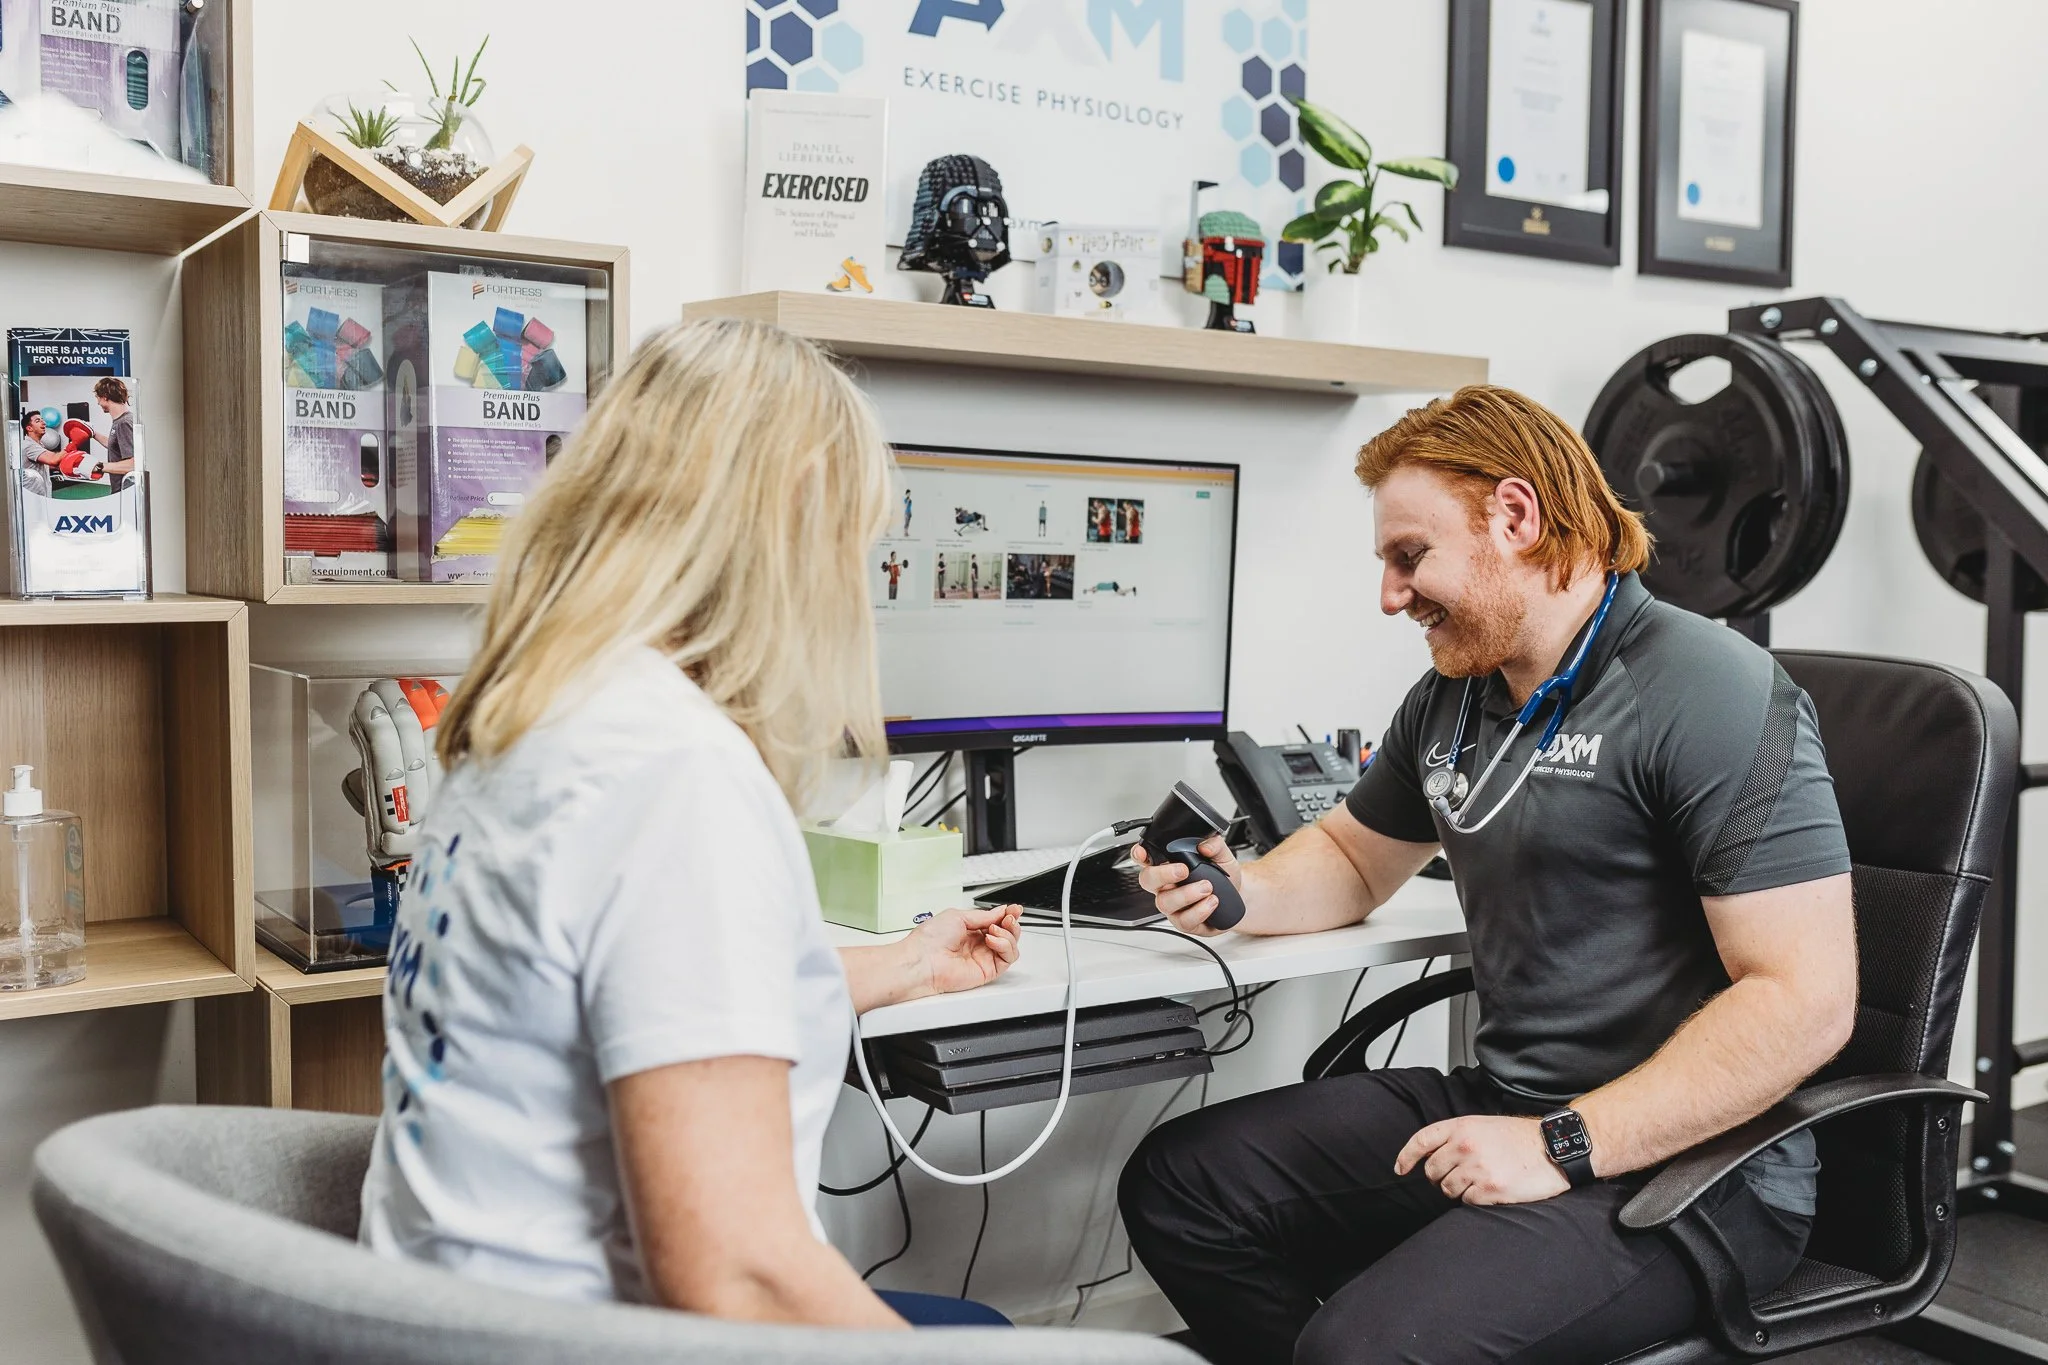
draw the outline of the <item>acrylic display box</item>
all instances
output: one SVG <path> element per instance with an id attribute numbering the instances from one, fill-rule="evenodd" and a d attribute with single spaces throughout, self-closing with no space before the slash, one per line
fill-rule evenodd
<path id="1" fill-rule="evenodd" d="M 187 368 L 186 449 L 209 454 L 208 477 L 187 480 L 188 581 L 220 593 L 271 602 L 478 602 L 488 592 L 502 538 L 624 353 L 624 250 L 424 226 L 263 212 L 187 258 L 184 295 L 187 348 L 210 359 Z"/>
<path id="2" fill-rule="evenodd" d="M 251 665 L 250 676 L 251 755 L 255 854 L 255 932 L 257 941 L 300 970 L 314 972 L 379 965 L 385 961 L 403 868 L 382 872 L 373 865 L 367 822 L 357 801 L 378 802 L 379 785 L 358 775 L 364 763 L 350 728 L 360 698 L 379 680 L 432 680 L 452 692 L 462 665 L 413 663 L 397 671 L 359 664 Z M 416 774 L 398 808 L 416 826 L 431 805 Z"/>
<path id="3" fill-rule="evenodd" d="M 251 106 L 254 48 L 250 33 L 255 0 L 131 0 L 55 5 L 35 0 L 0 0 L 0 204 L 0 240 L 176 255 L 248 211 L 255 163 Z"/>

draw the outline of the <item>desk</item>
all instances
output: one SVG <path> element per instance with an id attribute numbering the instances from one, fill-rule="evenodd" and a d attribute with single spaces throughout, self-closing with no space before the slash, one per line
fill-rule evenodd
<path id="1" fill-rule="evenodd" d="M 1271 937 L 1226 935 L 1206 941 L 1227 961 L 1241 986 L 1469 952 L 1463 918 L 1451 882 L 1413 878 L 1362 924 L 1313 934 Z M 861 1018 L 861 1034 L 870 1038 L 1060 1011 L 1065 1005 L 1066 972 L 1058 929 L 1028 927 L 1020 962 L 996 982 L 973 991 L 931 997 L 872 1010 Z M 1221 989 L 1224 983 L 1213 959 L 1199 948 L 1162 934 L 1080 928 L 1074 931 L 1080 1007 Z M 831 940 L 836 947 L 872 946 L 902 937 L 828 925 Z"/>

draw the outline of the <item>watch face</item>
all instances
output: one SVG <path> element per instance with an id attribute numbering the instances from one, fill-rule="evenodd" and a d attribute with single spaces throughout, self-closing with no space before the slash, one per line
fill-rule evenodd
<path id="1" fill-rule="evenodd" d="M 1541 1121 L 1541 1130 L 1551 1161 L 1561 1163 L 1590 1155 L 1590 1141 L 1580 1116 L 1571 1110 L 1543 1117 Z"/>

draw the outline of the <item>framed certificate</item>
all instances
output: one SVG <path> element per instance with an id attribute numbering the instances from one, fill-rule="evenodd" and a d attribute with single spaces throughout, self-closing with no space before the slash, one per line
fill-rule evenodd
<path id="1" fill-rule="evenodd" d="M 1797 0 L 1646 0 L 1642 94 L 1642 157 L 1639 222 L 1640 272 L 1773 287 L 1788 287 L 1792 278 L 1793 145 L 1797 54 Z"/>
<path id="2" fill-rule="evenodd" d="M 1448 156 L 1466 172 L 1446 201 L 1445 244 L 1614 266 L 1620 250 L 1621 104 L 1625 0 L 1451 0 Z"/>

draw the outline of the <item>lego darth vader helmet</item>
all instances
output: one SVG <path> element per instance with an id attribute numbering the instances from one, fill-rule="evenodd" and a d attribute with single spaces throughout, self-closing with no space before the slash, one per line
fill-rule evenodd
<path id="1" fill-rule="evenodd" d="M 910 224 L 900 261 L 900 268 L 963 275 L 978 279 L 1009 262 L 1008 210 L 999 175 L 981 158 L 964 154 L 940 156 L 927 163 L 920 176 Z"/>

